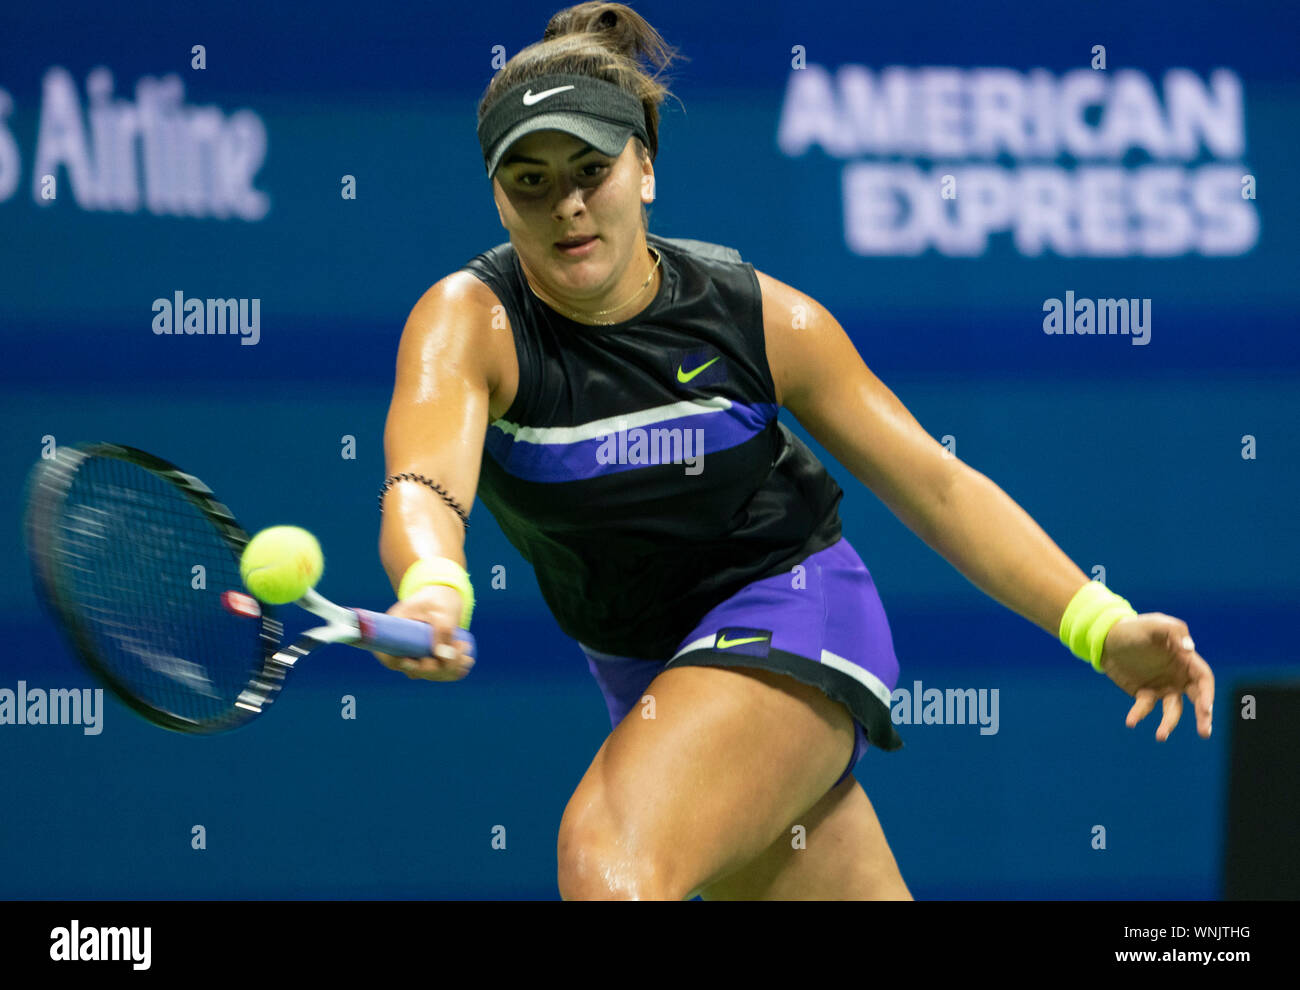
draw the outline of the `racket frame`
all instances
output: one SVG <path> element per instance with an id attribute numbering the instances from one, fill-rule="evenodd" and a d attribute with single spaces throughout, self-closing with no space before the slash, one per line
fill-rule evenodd
<path id="1" fill-rule="evenodd" d="M 59 445 L 52 457 L 42 459 L 34 468 L 28 483 L 24 529 L 39 598 L 58 620 L 80 661 L 123 703 L 149 722 L 177 732 L 202 735 L 228 731 L 246 723 L 267 705 L 281 686 L 287 669 L 279 647 L 284 625 L 263 605 L 258 614 L 261 665 L 232 707 L 215 719 L 196 720 L 175 714 L 140 699 L 99 658 L 93 640 L 77 608 L 70 599 L 59 571 L 59 531 L 53 523 L 62 517 L 70 489 L 82 464 L 93 458 L 111 458 L 145 470 L 172 484 L 214 527 L 232 553 L 236 566 L 249 537 L 228 509 L 202 481 L 160 457 L 129 446 L 107 442 Z"/>
<path id="2" fill-rule="evenodd" d="M 415 658 L 434 651 L 429 623 L 340 606 L 311 589 L 294 603 L 328 622 L 305 631 L 292 644 L 282 644 L 283 625 L 264 604 L 241 591 L 226 589 L 220 597 L 225 609 L 260 623 L 261 664 L 226 711 L 216 719 L 194 720 L 157 707 L 140 699 L 100 661 L 92 639 L 59 574 L 57 537 L 64 531 L 53 524 L 62 517 L 68 494 L 81 465 L 92 458 L 112 458 L 145 470 L 173 485 L 214 527 L 232 553 L 236 566 L 250 538 L 228 509 L 202 481 L 160 457 L 126 445 L 102 442 L 62 446 L 34 467 L 28 486 L 25 528 L 38 593 L 67 634 L 79 659 L 117 698 L 146 720 L 165 728 L 188 734 L 212 734 L 240 727 L 265 710 L 277 696 L 287 674 L 297 662 L 319 646 L 336 642 Z M 465 643 L 470 658 L 477 651 L 473 635 L 457 628 L 454 635 Z M 233 605 L 230 595 L 240 595 L 240 608 Z"/>

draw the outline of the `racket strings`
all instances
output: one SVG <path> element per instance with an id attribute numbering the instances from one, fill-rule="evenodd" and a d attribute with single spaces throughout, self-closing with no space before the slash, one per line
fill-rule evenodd
<path id="1" fill-rule="evenodd" d="M 221 592 L 242 587 L 236 553 L 203 512 L 174 485 L 141 467 L 113 458 L 91 458 L 82 463 L 66 495 L 54 545 L 62 584 L 80 609 L 82 630 L 104 672 L 146 705 L 198 724 L 222 719 L 263 665 L 259 622 L 230 614 L 221 604 Z"/>

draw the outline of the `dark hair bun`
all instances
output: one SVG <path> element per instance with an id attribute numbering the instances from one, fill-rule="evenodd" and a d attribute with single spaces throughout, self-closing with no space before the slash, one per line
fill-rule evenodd
<path id="1" fill-rule="evenodd" d="M 556 13 L 549 22 L 543 36 L 543 41 L 567 35 L 591 34 L 606 36 L 599 39 L 605 46 L 632 57 L 643 44 L 637 22 L 642 20 L 623 4 L 594 0 L 579 4 Z M 624 16 L 625 12 L 633 17 Z"/>

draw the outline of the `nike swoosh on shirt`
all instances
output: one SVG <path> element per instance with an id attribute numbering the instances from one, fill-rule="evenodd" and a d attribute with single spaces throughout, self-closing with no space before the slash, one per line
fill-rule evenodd
<path id="1" fill-rule="evenodd" d="M 543 91 L 537 94 L 532 94 L 530 89 L 523 94 L 522 101 L 525 106 L 531 106 L 552 95 L 563 91 L 577 88 L 573 85 L 566 85 Z"/>
<path id="2" fill-rule="evenodd" d="M 749 643 L 765 641 L 769 637 L 763 636 L 727 640 L 724 635 L 717 638 L 715 648 L 722 649 Z"/>
<path id="3" fill-rule="evenodd" d="M 719 355 L 702 365 L 694 369 L 690 372 L 684 372 L 680 364 L 677 370 L 677 380 L 682 383 L 686 383 L 690 381 L 697 375 L 713 363 L 720 359 Z"/>

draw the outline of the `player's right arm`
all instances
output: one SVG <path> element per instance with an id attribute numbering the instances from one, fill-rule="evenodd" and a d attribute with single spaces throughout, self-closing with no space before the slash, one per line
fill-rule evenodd
<path id="1" fill-rule="evenodd" d="M 475 494 L 492 397 L 500 382 L 499 336 L 493 340 L 490 315 L 497 298 L 475 276 L 459 271 L 439 281 L 423 294 L 408 316 L 399 344 L 393 393 L 384 431 L 386 476 L 402 473 L 419 474 L 439 484 L 468 514 Z M 455 511 L 428 485 L 406 480 L 394 483 L 385 496 L 379 544 L 380 558 L 395 592 L 411 563 L 422 558 L 447 557 L 465 567 L 464 528 Z M 432 585 L 388 609 L 388 614 L 429 622 L 435 627 L 435 649 L 455 659 L 432 656 L 413 661 L 376 652 L 379 661 L 414 678 L 454 681 L 466 675 L 473 663 L 454 646 L 452 631 L 461 624 L 461 594 L 451 587 Z"/>

